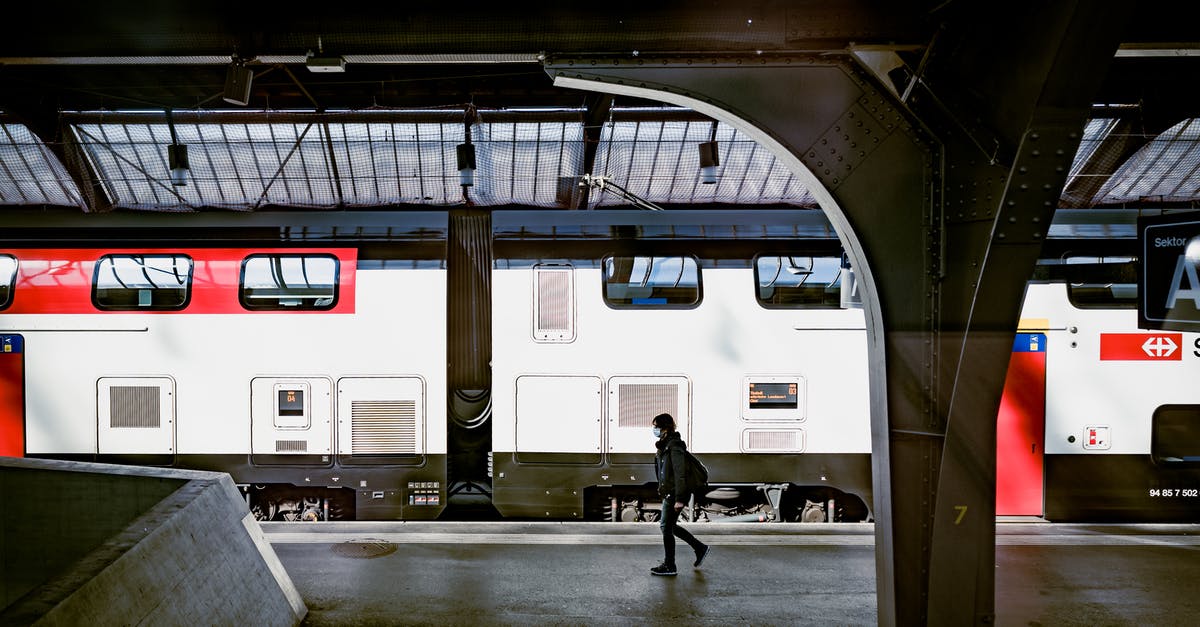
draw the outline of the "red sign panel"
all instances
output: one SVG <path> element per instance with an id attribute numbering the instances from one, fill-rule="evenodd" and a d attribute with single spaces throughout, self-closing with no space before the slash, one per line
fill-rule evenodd
<path id="1" fill-rule="evenodd" d="M 1184 351 L 1182 333 L 1100 333 L 1100 360 L 1140 360 L 1163 361 L 1180 361 Z"/>

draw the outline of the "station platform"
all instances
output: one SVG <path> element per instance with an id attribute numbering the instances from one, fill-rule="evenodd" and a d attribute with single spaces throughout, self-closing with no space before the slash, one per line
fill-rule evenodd
<path id="1" fill-rule="evenodd" d="M 622 625 L 637 624 L 876 625 L 873 525 L 869 524 L 812 524 L 698 523 L 686 526 L 713 549 L 700 570 L 692 569 L 692 550 L 678 542 L 679 576 L 653 577 L 648 569 L 662 561 L 661 536 L 655 523 L 429 522 L 362 523 L 262 523 L 263 530 L 310 609 L 304 625 Z M 1002 522 L 997 525 L 996 617 L 998 625 L 1195 625 L 1200 609 L 1194 583 L 1200 580 L 1200 525 L 1067 525 L 1031 522 Z M 916 565 L 897 564 L 897 571 L 917 570 Z"/>

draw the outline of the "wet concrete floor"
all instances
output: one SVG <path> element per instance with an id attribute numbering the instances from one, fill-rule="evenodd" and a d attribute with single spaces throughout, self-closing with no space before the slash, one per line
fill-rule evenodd
<path id="1" fill-rule="evenodd" d="M 678 577 L 654 577 L 648 570 L 662 559 L 661 537 L 655 524 L 555 523 L 339 523 L 319 524 L 265 523 L 263 529 L 309 607 L 305 625 L 652 625 L 664 624 L 871 625 L 877 622 L 872 525 L 814 525 L 694 524 L 691 529 L 714 549 L 699 571 L 691 567 L 692 551 L 680 542 Z M 1200 525 L 1072 526 L 1041 524 L 1000 524 L 997 537 L 996 616 L 998 625 L 1195 625 L 1200 614 Z"/>

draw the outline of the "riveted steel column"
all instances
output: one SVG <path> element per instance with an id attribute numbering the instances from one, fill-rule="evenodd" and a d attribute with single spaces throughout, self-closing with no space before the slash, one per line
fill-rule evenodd
<path id="1" fill-rule="evenodd" d="M 908 104 L 943 140 L 945 160 L 941 200 L 944 277 L 938 287 L 939 369 L 938 406 L 944 409 L 945 439 L 938 475 L 929 568 L 927 622 L 940 625 L 986 624 L 994 621 L 995 420 L 1025 284 L 1033 269 L 1081 138 L 1092 101 L 1119 41 L 1118 2 L 1006 3 L 1002 12 L 996 7 L 967 6 L 952 18 L 958 29 L 938 40 Z M 1015 40 L 1022 44 L 996 52 Z"/>

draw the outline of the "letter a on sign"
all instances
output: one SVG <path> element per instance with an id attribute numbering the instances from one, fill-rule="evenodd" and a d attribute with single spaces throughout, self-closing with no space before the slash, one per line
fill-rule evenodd
<path id="1" fill-rule="evenodd" d="M 1194 303 L 1196 308 L 1200 310 L 1200 277 L 1198 277 L 1196 265 L 1190 262 L 1185 255 L 1181 254 L 1178 259 L 1166 300 L 1165 307 L 1169 310 L 1174 308 L 1178 298 L 1191 299 Z M 1186 289 L 1181 289 L 1185 274 L 1188 286 Z"/>

